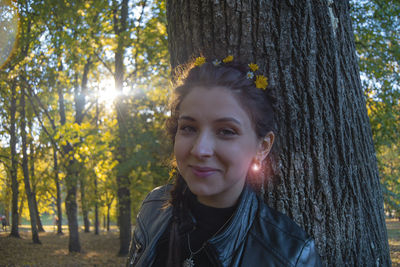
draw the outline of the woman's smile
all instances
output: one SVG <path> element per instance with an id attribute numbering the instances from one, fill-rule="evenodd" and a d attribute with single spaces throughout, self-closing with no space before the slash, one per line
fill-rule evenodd
<path id="1" fill-rule="evenodd" d="M 217 173 L 219 170 L 215 168 L 206 167 L 194 165 L 189 165 L 190 168 L 192 168 L 193 174 L 199 177 L 204 178 L 211 176 Z"/>

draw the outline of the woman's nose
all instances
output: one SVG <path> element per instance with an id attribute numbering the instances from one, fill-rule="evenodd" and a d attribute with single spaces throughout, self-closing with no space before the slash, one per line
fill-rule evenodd
<path id="1" fill-rule="evenodd" d="M 191 150 L 191 154 L 199 158 L 209 157 L 213 155 L 214 151 L 214 141 L 210 135 L 211 134 L 205 133 L 200 133 L 195 139 Z"/>

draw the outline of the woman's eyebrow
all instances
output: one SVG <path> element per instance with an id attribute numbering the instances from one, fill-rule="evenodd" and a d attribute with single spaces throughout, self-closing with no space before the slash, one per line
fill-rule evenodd
<path id="1" fill-rule="evenodd" d="M 192 117 L 188 116 L 179 116 L 178 120 L 183 120 L 194 121 L 196 120 Z"/>
<path id="2" fill-rule="evenodd" d="M 217 122 L 232 122 L 240 126 L 241 126 L 241 125 L 240 121 L 232 117 L 222 117 L 224 118 L 220 118 L 214 121 Z"/>
<path id="3" fill-rule="evenodd" d="M 241 125 L 240 121 L 232 117 L 225 117 L 217 119 L 214 121 L 218 123 L 225 122 L 232 122 L 238 125 L 238 126 L 242 126 Z M 178 118 L 178 120 L 196 121 L 197 120 L 192 117 L 183 115 Z"/>

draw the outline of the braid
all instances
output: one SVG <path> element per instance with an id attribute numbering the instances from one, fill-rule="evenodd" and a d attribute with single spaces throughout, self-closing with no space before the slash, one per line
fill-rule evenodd
<path id="1" fill-rule="evenodd" d="M 170 203 L 172 206 L 172 220 L 169 239 L 169 249 L 168 254 L 167 267 L 172 267 L 180 265 L 181 253 L 181 245 L 179 231 L 179 226 L 188 210 L 187 200 L 185 201 L 187 194 L 187 185 L 186 183 L 180 174 L 177 174 L 175 185 L 171 193 L 171 198 Z"/>

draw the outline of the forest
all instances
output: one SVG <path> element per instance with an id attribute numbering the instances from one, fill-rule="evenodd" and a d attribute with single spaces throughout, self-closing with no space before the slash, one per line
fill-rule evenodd
<path id="1" fill-rule="evenodd" d="M 150 190 L 169 181 L 172 161 L 172 144 L 165 130 L 164 124 L 169 115 L 169 102 L 173 88 L 171 82 L 171 42 L 168 27 L 175 22 L 167 19 L 167 3 L 161 0 L 56 1 L 0 0 L 0 192 L 0 215 L 6 215 L 11 236 L 19 237 L 21 224 L 29 224 L 33 243 L 41 243 L 40 234 L 46 224 L 56 224 L 59 235 L 66 229 L 61 227 L 68 224 L 69 252 L 80 252 L 82 248 L 79 237 L 81 231 L 97 234 L 115 225 L 119 230 L 119 255 L 127 255 L 132 229 L 141 202 Z M 400 65 L 400 2 L 391 0 L 353 1 L 349 5 L 362 89 L 371 128 L 386 216 L 400 217 Z M 175 55 L 174 68 L 180 59 Z M 329 255 L 322 253 L 325 259 Z"/>

